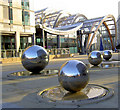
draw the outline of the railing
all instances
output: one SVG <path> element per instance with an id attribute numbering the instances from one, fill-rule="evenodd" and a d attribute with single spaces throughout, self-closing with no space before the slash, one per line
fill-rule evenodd
<path id="1" fill-rule="evenodd" d="M 23 53 L 24 49 L 20 49 L 18 53 L 16 50 L 17 49 L 8 49 L 6 50 L 1 50 L 1 57 L 3 58 L 16 57 L 21 57 L 22 53 Z"/>
<path id="2" fill-rule="evenodd" d="M 59 48 L 57 49 L 47 49 L 47 52 L 51 55 L 64 54 L 70 54 L 69 48 Z"/>
<path id="3" fill-rule="evenodd" d="M 18 53 L 16 50 L 17 49 L 8 49 L 6 50 L 1 50 L 1 57 L 3 58 L 16 57 L 21 57 L 22 53 L 23 53 L 24 49 L 20 49 Z M 50 55 L 64 54 L 70 54 L 70 49 L 68 48 L 60 48 L 58 49 L 47 49 L 47 51 L 49 54 Z"/>

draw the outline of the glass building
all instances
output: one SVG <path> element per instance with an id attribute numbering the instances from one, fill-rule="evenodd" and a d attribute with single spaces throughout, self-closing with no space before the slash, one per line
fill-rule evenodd
<path id="1" fill-rule="evenodd" d="M 20 50 L 18 49 L 24 49 L 30 45 L 32 45 L 32 37 L 34 36 L 35 32 L 35 16 L 33 4 L 34 1 L 32 0 L 0 0 L 0 33 L 1 31 L 0 36 L 1 52 L 6 51 L 8 52 L 7 54 L 9 55 L 9 51 L 15 51 L 16 53 Z M 2 56 L 3 58 L 3 53 Z"/>
<path id="2" fill-rule="evenodd" d="M 114 50 L 116 46 L 117 38 L 117 28 L 115 19 L 113 15 L 109 15 L 101 17 L 90 19 L 88 19 L 85 15 L 81 14 L 75 14 L 73 15 L 69 13 L 65 13 L 62 11 L 57 11 L 49 10 L 46 8 L 42 10 L 40 10 L 35 12 L 35 16 L 36 32 L 36 44 L 41 45 L 46 48 L 48 49 L 51 48 L 76 48 L 79 53 L 83 54 L 87 52 L 89 52 L 93 50 L 100 50 L 100 43 L 102 42 L 104 51 L 106 49 Z"/>

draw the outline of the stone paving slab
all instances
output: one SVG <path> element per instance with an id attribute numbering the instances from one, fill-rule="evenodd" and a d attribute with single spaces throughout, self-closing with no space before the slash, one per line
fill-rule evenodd
<path id="1" fill-rule="evenodd" d="M 15 71 L 25 70 L 24 69 L 21 64 L 22 63 L 15 63 L 17 64 L 7 65 L 2 65 L 2 84 L 1 82 L 2 88 L 2 95 L 3 107 L 6 108 L 118 108 L 118 68 L 102 69 L 94 68 L 96 69 L 89 69 L 90 79 L 89 83 L 92 84 L 96 84 L 101 85 L 106 87 L 111 88 L 114 90 L 114 96 L 107 100 L 97 103 L 90 104 L 81 106 L 71 105 L 69 105 L 69 106 L 65 104 L 63 105 L 56 103 L 55 104 L 39 102 L 37 99 L 37 93 L 40 91 L 53 86 L 59 85 L 58 79 L 57 76 L 45 77 L 34 77 L 19 79 L 10 80 L 7 78 L 7 74 L 8 74 Z M 49 69 L 59 69 L 60 67 L 65 61 L 70 60 L 71 60 L 71 58 L 63 59 L 57 59 L 53 61 L 52 60 L 46 68 Z M 85 63 L 88 63 L 87 56 L 78 56 L 72 59 L 79 59 Z M 114 56 L 112 57 L 116 58 L 119 56 Z"/>

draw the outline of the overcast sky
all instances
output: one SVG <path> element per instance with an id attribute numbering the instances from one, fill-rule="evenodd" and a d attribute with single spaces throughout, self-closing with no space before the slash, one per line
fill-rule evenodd
<path id="1" fill-rule="evenodd" d="M 83 14 L 88 18 L 92 18 L 99 17 L 110 14 L 114 15 L 114 16 L 117 20 L 118 14 L 118 1 L 120 1 L 120 0 L 34 0 L 34 5 L 35 11 L 43 9 L 47 7 L 51 9 L 60 10 L 66 11 L 70 13 L 78 13 Z"/>

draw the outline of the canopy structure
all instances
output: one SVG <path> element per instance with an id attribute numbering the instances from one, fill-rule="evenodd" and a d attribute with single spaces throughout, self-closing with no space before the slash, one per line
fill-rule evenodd
<path id="1" fill-rule="evenodd" d="M 69 13 L 64 13 L 64 12 L 60 10 L 61 11 L 52 11 L 45 8 L 45 9 L 38 11 L 35 12 L 35 16 L 36 16 L 35 20 L 36 22 L 36 26 L 38 26 L 42 29 L 49 33 L 59 35 L 67 35 L 78 31 L 79 30 L 83 30 L 83 34 L 86 33 L 88 33 L 89 34 L 87 44 L 86 49 L 90 49 L 90 48 L 97 33 L 98 32 L 100 32 L 102 26 L 105 28 L 101 30 L 103 31 L 107 31 L 109 35 L 110 40 L 111 42 L 112 50 L 114 50 L 116 46 L 117 36 L 117 29 L 115 19 L 113 15 L 109 15 L 101 17 L 90 19 L 88 19 L 85 15 L 81 14 L 73 14 L 73 15 Z M 115 43 L 112 38 L 114 34 L 115 38 Z"/>
<path id="2" fill-rule="evenodd" d="M 53 34 L 62 35 L 67 35 L 71 33 L 73 33 L 80 29 L 82 27 L 83 23 L 83 21 L 87 19 L 87 17 L 81 14 L 76 14 L 72 15 L 68 13 L 63 13 L 63 11 L 54 11 L 56 12 L 52 11 L 54 12 L 50 11 L 51 12 L 47 11 L 47 8 L 36 12 L 35 11 L 36 15 L 35 13 L 36 19 L 36 25 L 39 25 L 41 29 L 43 29 L 48 32 Z"/>
<path id="3" fill-rule="evenodd" d="M 85 30 L 86 27 L 90 32 L 88 33 L 91 33 L 89 35 L 87 44 L 87 48 L 90 49 L 91 46 L 94 38 L 98 30 L 99 31 L 100 30 L 100 26 L 104 25 L 106 27 L 101 31 L 107 31 L 109 35 L 112 47 L 113 51 L 116 45 L 117 37 L 117 29 L 115 19 L 113 15 L 108 15 L 106 16 L 105 16 L 97 18 L 86 20 L 83 22 L 83 25 L 81 29 Z M 112 34 L 116 35 L 115 36 L 115 46 L 112 39 Z M 93 31 L 93 34 L 91 34 L 92 33 Z"/>

